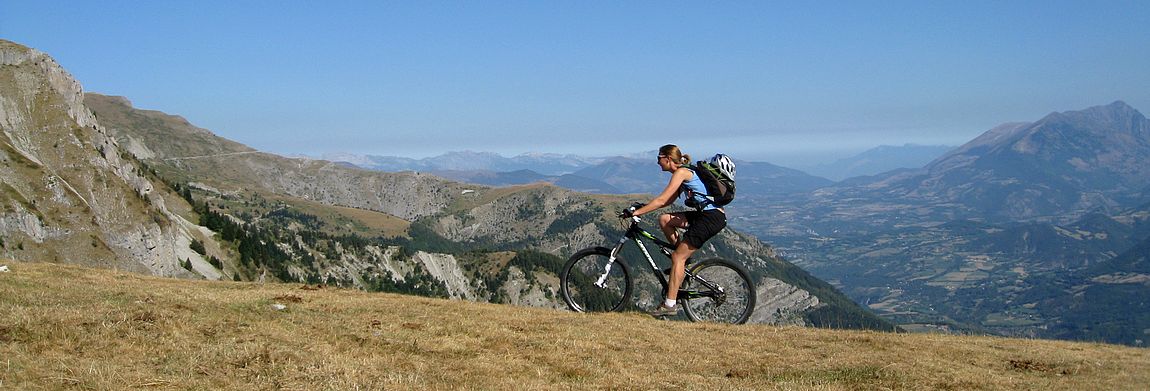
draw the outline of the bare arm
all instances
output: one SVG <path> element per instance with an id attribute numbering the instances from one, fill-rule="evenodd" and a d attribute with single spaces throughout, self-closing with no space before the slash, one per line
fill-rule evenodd
<path id="1" fill-rule="evenodd" d="M 673 174 L 668 184 L 662 192 L 644 206 L 632 213 L 636 216 L 656 210 L 672 204 L 678 196 L 683 182 L 690 179 L 694 174 L 689 169 L 683 168 L 679 168 Z"/>

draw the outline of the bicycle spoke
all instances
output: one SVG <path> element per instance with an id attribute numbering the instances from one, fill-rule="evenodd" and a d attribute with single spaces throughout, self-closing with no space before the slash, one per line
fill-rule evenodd
<path id="1" fill-rule="evenodd" d="M 745 323 L 754 309 L 756 299 L 754 287 L 745 271 L 727 261 L 715 259 L 703 262 L 694 268 L 694 277 L 686 279 L 687 314 L 692 320 L 728 323 Z"/>
<path id="2" fill-rule="evenodd" d="M 579 312 L 599 312 L 619 310 L 625 305 L 631 294 L 631 284 L 628 268 L 619 260 L 610 263 L 609 251 L 605 249 L 583 250 L 571 258 L 565 266 L 561 280 L 561 292 L 565 301 L 572 310 Z"/>

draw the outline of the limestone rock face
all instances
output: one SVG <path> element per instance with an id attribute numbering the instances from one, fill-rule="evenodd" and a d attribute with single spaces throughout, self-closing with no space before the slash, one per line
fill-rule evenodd
<path id="1" fill-rule="evenodd" d="M 179 263 L 192 260 L 201 263 L 202 258 L 187 247 L 191 242 L 188 228 L 195 226 L 167 209 L 161 196 L 154 194 L 155 186 L 134 161 L 124 158 L 119 145 L 84 104 L 84 93 L 79 83 L 47 54 L 6 41 L 0 41 L 0 181 L 0 236 L 3 240 L 0 256 L 19 260 L 73 263 L 118 268 L 168 276 L 193 276 Z"/>

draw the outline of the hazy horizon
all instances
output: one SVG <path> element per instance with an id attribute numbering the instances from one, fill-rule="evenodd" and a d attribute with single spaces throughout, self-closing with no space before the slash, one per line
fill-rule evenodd
<path id="1" fill-rule="evenodd" d="M 572 156 L 589 159 L 612 158 L 618 157 L 642 159 L 655 154 L 657 149 L 653 148 L 646 151 L 637 151 L 629 153 L 610 154 L 561 153 L 541 151 L 531 151 L 511 154 L 492 151 L 486 151 L 470 149 L 452 150 L 428 155 L 418 156 L 362 154 L 343 152 L 331 152 L 318 155 L 300 154 L 285 155 L 291 157 L 299 157 L 311 159 L 330 160 L 368 157 L 410 159 L 418 161 L 423 160 L 432 160 L 454 154 L 492 154 L 508 159 L 542 154 L 547 155 Z M 863 154 L 876 150 L 887 148 L 945 148 L 950 149 L 959 147 L 959 145 L 927 145 L 908 143 L 903 145 L 881 145 L 861 151 L 844 151 L 840 154 L 827 154 L 788 160 L 786 162 L 798 164 L 788 164 L 773 160 L 769 158 L 765 159 L 739 155 L 732 156 L 737 160 L 749 162 L 768 163 L 784 167 L 805 171 L 809 174 L 816 175 L 816 173 L 808 171 L 824 168 L 839 161 L 857 157 Z M 709 157 L 711 153 L 692 155 L 692 158 L 701 159 Z M 805 164 L 801 162 L 810 162 Z"/>

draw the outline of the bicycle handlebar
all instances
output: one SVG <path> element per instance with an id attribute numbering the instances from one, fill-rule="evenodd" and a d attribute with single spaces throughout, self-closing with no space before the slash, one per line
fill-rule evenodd
<path id="1" fill-rule="evenodd" d="M 629 218 L 636 222 L 640 221 L 639 217 L 633 215 L 633 212 L 647 204 L 636 202 L 629 207 L 618 213 L 617 217 L 626 219 Z"/>

